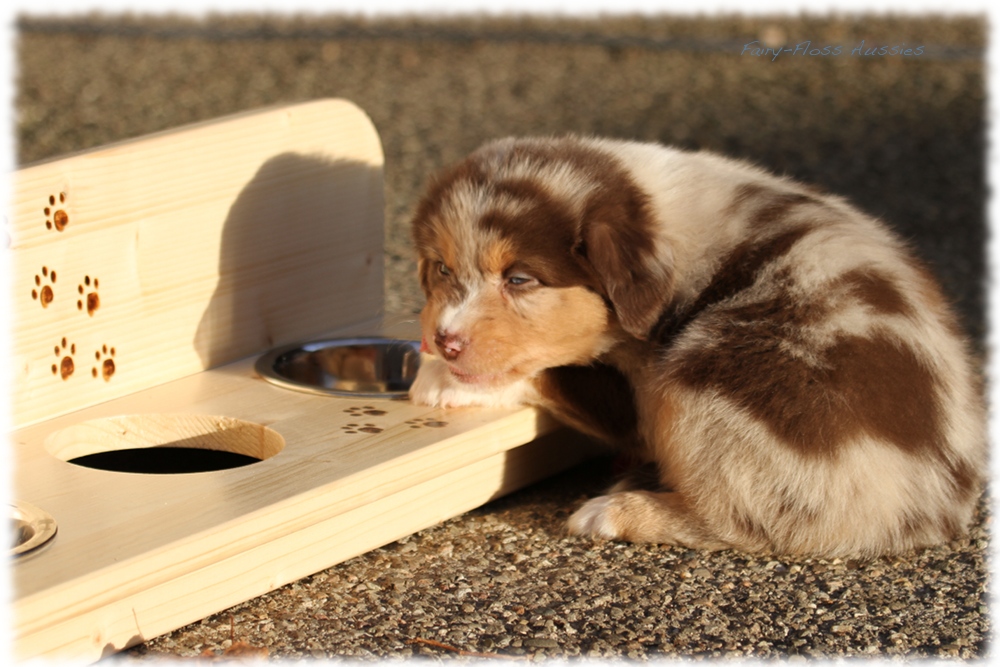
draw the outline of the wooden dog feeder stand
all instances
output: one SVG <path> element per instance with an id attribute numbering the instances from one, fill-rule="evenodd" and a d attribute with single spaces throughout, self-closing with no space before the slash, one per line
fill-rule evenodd
<path id="1" fill-rule="evenodd" d="M 256 358 L 278 345 L 361 333 L 411 338 L 417 334 L 413 319 L 386 317 L 383 311 L 383 159 L 378 135 L 365 113 L 344 100 L 324 100 L 249 113 L 133 140 L 20 169 L 14 176 L 8 228 L 12 291 L 12 520 L 19 500 L 53 518 L 57 532 L 43 546 L 11 559 L 15 657 L 94 661 L 444 520 L 592 456 L 595 447 L 532 408 L 433 410 L 391 399 L 326 396 L 294 391 L 267 382 L 253 369 Z M 83 467 L 68 460 L 103 451 L 168 446 L 220 449 L 261 459 L 239 468 L 183 474 L 138 474 Z"/>

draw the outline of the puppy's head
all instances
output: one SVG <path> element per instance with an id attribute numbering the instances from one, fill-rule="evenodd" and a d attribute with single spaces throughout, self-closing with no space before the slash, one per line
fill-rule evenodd
<path id="1" fill-rule="evenodd" d="M 428 301 L 420 317 L 425 346 L 446 360 L 455 378 L 473 385 L 497 386 L 535 375 L 545 368 L 590 362 L 623 335 L 643 337 L 656 320 L 669 293 L 670 273 L 657 251 L 648 199 L 612 155 L 579 138 L 502 140 L 488 144 L 438 178 L 418 206 L 413 222 L 414 241 L 419 255 L 419 277 Z"/>

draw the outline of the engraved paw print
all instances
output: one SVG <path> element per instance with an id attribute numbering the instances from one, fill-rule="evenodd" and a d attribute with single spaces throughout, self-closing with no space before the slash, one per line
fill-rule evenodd
<path id="1" fill-rule="evenodd" d="M 414 419 L 408 420 L 405 422 L 412 429 L 427 427 L 432 428 L 442 428 L 448 425 L 448 422 L 421 418 Z"/>
<path id="2" fill-rule="evenodd" d="M 66 201 L 66 193 L 60 193 L 57 195 L 50 195 L 48 199 L 48 205 L 44 209 L 44 213 L 46 217 L 46 228 L 59 231 L 63 231 L 69 223 L 69 217 L 65 210 L 60 208 Z"/>
<path id="3" fill-rule="evenodd" d="M 96 277 L 92 279 L 89 275 L 84 278 L 83 284 L 78 285 L 78 292 L 81 297 L 77 302 L 78 310 L 82 311 L 85 306 L 88 315 L 93 316 L 95 311 L 100 307 L 100 300 L 97 291 L 99 285 L 99 281 Z M 91 289 L 95 291 L 87 291 Z"/>
<path id="4" fill-rule="evenodd" d="M 356 423 L 349 423 L 340 427 L 342 431 L 348 434 L 356 434 L 361 432 L 374 434 L 381 433 L 383 429 L 372 423 L 366 423 L 362 424 Z"/>
<path id="5" fill-rule="evenodd" d="M 96 378 L 101 377 L 108 382 L 114 374 L 116 369 L 114 358 L 115 354 L 115 348 L 104 345 L 101 349 L 95 352 L 95 359 L 97 363 L 92 369 L 92 377 Z"/>
<path id="6" fill-rule="evenodd" d="M 59 375 L 63 380 L 67 380 L 73 373 L 75 369 L 73 358 L 76 352 L 75 344 L 68 344 L 65 337 L 61 339 L 60 343 L 54 346 L 55 356 L 59 362 L 52 364 L 51 368 L 53 375 Z"/>
<path id="7" fill-rule="evenodd" d="M 353 406 L 342 411 L 356 419 L 366 416 L 382 416 L 388 413 L 384 410 L 379 409 L 374 406 L 367 405 L 363 406 Z M 373 423 L 368 422 L 364 423 L 352 422 L 340 427 L 344 432 L 350 434 L 355 434 L 360 432 L 367 433 L 381 433 L 384 429 Z"/>
<path id="8" fill-rule="evenodd" d="M 354 417 L 361 417 L 362 415 L 375 416 L 382 416 L 388 413 L 385 410 L 379 409 L 373 406 L 365 405 L 367 406 L 353 406 L 344 410 L 344 412 Z"/>
<path id="9" fill-rule="evenodd" d="M 32 290 L 32 299 L 40 302 L 43 308 L 47 307 L 54 300 L 54 291 L 52 286 L 56 281 L 56 273 L 54 270 L 50 271 L 47 267 L 43 266 L 40 274 L 36 274 L 34 277 L 36 288 Z"/>

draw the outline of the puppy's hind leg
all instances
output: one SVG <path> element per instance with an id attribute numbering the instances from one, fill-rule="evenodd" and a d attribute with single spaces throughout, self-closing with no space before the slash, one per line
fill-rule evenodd
<path id="1" fill-rule="evenodd" d="M 703 522 L 691 511 L 682 495 L 672 491 L 623 491 L 595 498 L 587 502 L 569 518 L 568 527 L 572 534 L 606 539 L 669 544 L 709 550 L 721 550 L 732 546 L 714 535 Z"/>

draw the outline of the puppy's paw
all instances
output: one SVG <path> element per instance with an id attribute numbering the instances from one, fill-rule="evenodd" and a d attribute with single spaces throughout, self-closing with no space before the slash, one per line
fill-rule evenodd
<path id="1" fill-rule="evenodd" d="M 606 495 L 594 498 L 588 501 L 579 509 L 570 516 L 567 526 L 571 534 L 611 540 L 622 538 L 622 533 L 614 517 L 618 514 L 615 495 Z"/>
<path id="2" fill-rule="evenodd" d="M 425 355 L 409 393 L 411 401 L 419 405 L 448 408 L 469 406 L 492 407 L 514 407 L 531 402 L 535 394 L 533 387 L 529 381 L 521 380 L 503 387 L 478 390 L 461 383 L 451 374 L 446 363 L 438 357 Z"/>
<path id="3" fill-rule="evenodd" d="M 436 407 L 449 407 L 452 396 L 456 391 L 455 381 L 444 362 L 439 358 L 428 355 L 422 355 L 421 362 L 417 375 L 409 390 L 409 398 L 414 404 Z"/>

